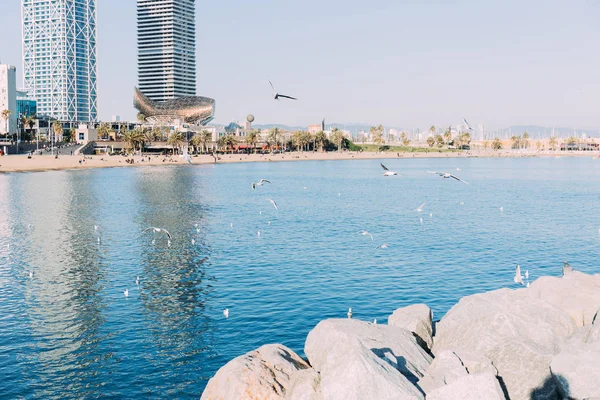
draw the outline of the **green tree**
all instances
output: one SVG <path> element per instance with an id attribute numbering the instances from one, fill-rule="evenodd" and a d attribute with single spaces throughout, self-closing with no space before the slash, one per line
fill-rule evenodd
<path id="1" fill-rule="evenodd" d="M 181 146 L 185 143 L 185 139 L 184 135 L 180 132 L 179 131 L 175 131 L 168 136 L 167 141 L 167 145 L 171 146 L 173 150 L 173 154 L 175 154 L 175 149 L 180 150 Z"/>
<path id="2" fill-rule="evenodd" d="M 280 131 L 278 127 L 274 127 L 276 128 L 271 129 L 267 138 L 267 143 L 272 153 L 277 146 L 281 137 L 280 136 Z"/>
<path id="3" fill-rule="evenodd" d="M 556 135 L 549 138 L 549 148 L 554 151 L 555 149 L 556 151 L 557 142 L 558 144 Z"/>
<path id="4" fill-rule="evenodd" d="M 370 127 L 370 132 L 372 136 L 372 139 L 373 143 L 381 145 L 385 143 L 385 141 L 383 138 L 383 133 L 384 129 L 382 125 L 375 126 Z"/>
<path id="5" fill-rule="evenodd" d="M 207 130 L 202 130 L 199 135 L 201 140 L 202 148 L 204 152 L 208 152 L 208 144 L 213 142 L 212 141 L 212 132 Z"/>
<path id="6" fill-rule="evenodd" d="M 410 141 L 407 136 L 405 132 L 402 132 L 400 137 L 401 139 L 401 141 L 404 146 L 408 146 L 410 143 Z"/>
<path id="7" fill-rule="evenodd" d="M 325 133 L 322 131 L 318 131 L 315 135 L 315 144 L 319 146 L 319 151 L 323 153 L 323 149 L 327 141 L 327 137 Z"/>
<path id="8" fill-rule="evenodd" d="M 427 143 L 430 148 L 435 144 L 435 140 L 433 136 L 428 136 L 428 138 L 426 140 Z"/>
<path id="9" fill-rule="evenodd" d="M 443 147 L 444 143 L 444 137 L 442 135 L 438 134 L 436 135 L 435 136 L 435 141 L 437 144 L 438 148 L 439 148 Z"/>
<path id="10" fill-rule="evenodd" d="M 330 139 L 334 144 L 336 144 L 338 151 L 342 151 L 342 142 L 344 138 L 343 133 L 337 128 L 333 128 L 331 132 Z"/>
<path id="11" fill-rule="evenodd" d="M 138 148 L 139 143 L 143 141 L 143 131 L 139 128 L 132 130 L 124 130 L 121 135 L 121 140 L 126 144 L 126 150 L 134 151 Z"/>
<path id="12" fill-rule="evenodd" d="M 107 123 L 101 123 L 99 127 L 98 128 L 98 134 L 101 139 L 108 139 L 109 135 L 109 132 L 111 129 L 110 125 Z"/>
<path id="13" fill-rule="evenodd" d="M 520 149 L 521 147 L 521 137 L 516 135 L 511 137 L 512 145 L 512 149 Z"/>
<path id="14" fill-rule="evenodd" d="M 55 136 L 55 140 L 58 141 L 58 138 L 62 138 L 64 132 L 62 124 L 58 121 L 54 121 L 53 125 L 52 125 Z"/>
<path id="15" fill-rule="evenodd" d="M 443 137 L 444 135 L 444 137 L 446 144 L 449 144 L 452 137 L 451 131 L 449 129 L 445 131 Z"/>
<path id="16" fill-rule="evenodd" d="M 485 140 L 487 141 L 483 141 L 484 150 L 487 151 L 487 149 L 488 149 L 490 145 L 489 141 Z"/>
<path id="17" fill-rule="evenodd" d="M 502 143 L 499 138 L 495 138 L 492 144 L 492 149 L 497 150 L 501 150 L 502 148 Z"/>
<path id="18" fill-rule="evenodd" d="M 435 132 L 436 130 L 435 126 L 432 125 L 429 129 L 431 135 L 434 136 L 435 136 Z"/>
<path id="19" fill-rule="evenodd" d="M 7 134 L 8 132 L 8 123 L 11 113 L 11 111 L 7 109 L 6 109 L 1 112 L 1 115 L 5 122 L 5 127 Z"/>
<path id="20" fill-rule="evenodd" d="M 146 121 L 146 117 L 143 113 L 139 112 L 136 117 L 138 122 L 143 123 Z"/>
<path id="21" fill-rule="evenodd" d="M 542 148 L 542 142 L 538 140 L 536 143 L 536 148 L 539 152 Z"/>

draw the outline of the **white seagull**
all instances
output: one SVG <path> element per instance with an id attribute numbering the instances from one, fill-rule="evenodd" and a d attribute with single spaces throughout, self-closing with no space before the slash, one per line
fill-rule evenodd
<path id="1" fill-rule="evenodd" d="M 125 289 L 124 292 L 124 296 L 126 297 L 130 296 L 129 295 L 128 289 Z"/>
<path id="2" fill-rule="evenodd" d="M 351 319 L 353 314 L 352 313 L 352 308 L 349 308 L 348 312 L 347 313 L 348 318 L 349 318 Z"/>
<path id="3" fill-rule="evenodd" d="M 441 177 L 445 179 L 451 178 L 466 184 L 469 185 L 469 183 L 452 174 L 445 172 L 439 172 L 431 171 L 427 171 L 428 173 L 433 174 L 439 175 Z"/>
<path id="4" fill-rule="evenodd" d="M 525 284 L 523 282 L 523 277 L 521 274 L 521 270 L 519 265 L 517 265 L 515 271 L 514 282 L 516 283 L 520 283 L 521 285 Z"/>
<path id="5" fill-rule="evenodd" d="M 422 212 L 424 208 L 424 207 L 426 204 L 426 202 L 422 204 L 416 209 L 414 210 L 417 212 Z"/>
<path id="6" fill-rule="evenodd" d="M 273 205 L 276 210 L 278 210 L 278 207 L 275 201 L 271 199 L 268 199 L 269 202 Z"/>
<path id="7" fill-rule="evenodd" d="M 33 271 L 30 271 L 29 274 L 29 278 L 33 278 L 34 274 Z"/>
<path id="8" fill-rule="evenodd" d="M 373 242 L 374 238 L 373 240 L 373 235 L 367 231 L 365 230 L 364 230 L 360 232 L 363 236 L 370 236 L 370 237 Z"/>
<path id="9" fill-rule="evenodd" d="M 144 233 L 151 230 L 155 233 L 157 233 L 164 232 L 167 236 L 169 240 L 169 243 L 172 238 L 171 234 L 165 229 L 163 228 L 154 227 L 150 227 L 146 229 L 141 232 Z"/>
<path id="10" fill-rule="evenodd" d="M 228 316 L 229 318 L 229 309 L 227 308 L 223 310 L 223 314 L 227 320 Z"/>
<path id="11" fill-rule="evenodd" d="M 140 279 L 138 275 L 136 278 L 135 284 L 136 282 L 136 284 L 138 287 L 140 283 Z"/>
<path id="12" fill-rule="evenodd" d="M 468 130 L 473 131 L 473 129 L 464 117 L 463 120 L 463 121 L 466 125 L 468 129 Z"/>
<path id="13" fill-rule="evenodd" d="M 499 208 L 500 212 L 503 212 L 503 206 L 502 206 L 500 207 Z"/>
<path id="14" fill-rule="evenodd" d="M 293 100 L 297 100 L 298 99 L 287 95 L 279 94 L 275 89 L 271 81 L 269 79 L 269 82 L 272 88 L 273 94 L 273 98 L 276 100 L 280 100 L 280 98 L 284 98 Z"/>
<path id="15" fill-rule="evenodd" d="M 391 176 L 398 175 L 397 172 L 391 171 L 384 165 L 381 162 L 380 164 L 384 171 L 383 176 Z"/>
<path id="16" fill-rule="evenodd" d="M 270 181 L 263 179 L 262 179 L 258 182 L 253 182 L 251 186 L 253 191 L 254 190 L 256 189 L 256 186 L 263 186 L 264 183 L 271 183 Z"/>

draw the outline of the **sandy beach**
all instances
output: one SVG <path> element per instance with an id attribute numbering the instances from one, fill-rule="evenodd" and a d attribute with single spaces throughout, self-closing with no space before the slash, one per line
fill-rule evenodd
<path id="1" fill-rule="evenodd" d="M 246 162 L 281 162 L 319 160 L 362 160 L 375 159 L 379 160 L 390 159 L 439 158 L 481 158 L 486 157 L 509 158 L 560 156 L 583 156 L 596 157 L 596 153 L 586 152 L 560 152 L 526 153 L 506 151 L 484 151 L 440 152 L 433 151 L 429 152 L 407 152 L 403 153 L 389 152 L 344 152 L 340 153 L 334 152 L 325 153 L 315 152 L 294 152 L 282 154 L 230 154 L 220 155 L 216 163 L 220 164 Z M 184 159 L 177 156 L 172 157 L 156 156 L 135 157 L 96 155 L 88 156 L 62 155 L 58 158 L 48 155 L 38 155 L 28 158 L 24 155 L 11 155 L 0 157 L 0 172 L 30 172 L 55 170 L 124 167 L 167 165 L 189 165 Z M 192 156 L 193 165 L 214 164 L 216 159 L 210 155 Z M 126 159 L 135 159 L 133 164 L 127 163 Z"/>

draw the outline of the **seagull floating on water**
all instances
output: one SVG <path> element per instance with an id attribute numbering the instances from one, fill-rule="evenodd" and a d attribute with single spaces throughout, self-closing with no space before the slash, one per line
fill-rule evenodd
<path id="1" fill-rule="evenodd" d="M 353 314 L 352 313 L 352 308 L 349 308 L 348 312 L 347 313 L 348 318 L 351 319 Z"/>
<path id="2" fill-rule="evenodd" d="M 140 279 L 138 275 L 136 278 L 135 284 L 136 282 L 136 284 L 138 287 L 140 283 Z"/>
<path id="3" fill-rule="evenodd" d="M 125 289 L 124 292 L 124 296 L 127 297 L 129 296 L 129 292 L 128 289 Z"/>
<path id="4" fill-rule="evenodd" d="M 377 248 L 386 249 L 388 248 L 388 244 L 384 244 L 386 243 L 382 244 L 381 246 L 377 246 Z"/>
<path id="5" fill-rule="evenodd" d="M 502 213 L 503 211 L 503 206 L 499 207 L 499 209 Z"/>
<path id="6" fill-rule="evenodd" d="M 169 243 L 172 238 L 171 234 L 165 229 L 163 228 L 154 227 L 150 227 L 146 229 L 141 232 L 144 233 L 151 230 L 155 233 L 157 233 L 164 232 L 167 236 L 169 240 Z"/>
<path id="7" fill-rule="evenodd" d="M 34 274 L 33 271 L 29 271 L 29 278 L 33 278 Z"/>
<path id="8" fill-rule="evenodd" d="M 272 88 L 273 94 L 273 98 L 276 100 L 280 100 L 280 98 L 284 98 L 293 100 L 297 100 L 298 99 L 287 95 L 279 94 L 275 89 L 271 81 L 269 79 L 269 82 Z"/>
<path id="9" fill-rule="evenodd" d="M 253 182 L 251 186 L 252 188 L 252 190 L 256 190 L 256 187 L 259 186 L 263 186 L 264 183 L 271 183 L 270 181 L 263 179 L 261 179 L 261 180 L 257 182 Z"/>
<path id="10" fill-rule="evenodd" d="M 415 210 L 415 211 L 420 212 L 422 212 L 424 207 L 426 204 L 426 202 L 422 204 L 416 209 Z"/>
<path id="11" fill-rule="evenodd" d="M 515 269 L 515 273 L 514 280 L 515 283 L 520 283 L 521 285 L 525 284 L 523 282 L 523 277 L 521 274 L 521 270 L 519 265 L 517 265 Z"/>
<path id="12" fill-rule="evenodd" d="M 380 164 L 384 171 L 383 176 L 391 176 L 398 175 L 397 172 L 391 171 L 384 165 L 381 162 Z"/>
<path id="13" fill-rule="evenodd" d="M 360 232 L 363 236 L 370 236 L 370 237 L 373 242 L 374 238 L 373 240 L 373 235 L 367 231 L 365 230 L 364 230 Z"/>
<path id="14" fill-rule="evenodd" d="M 228 316 L 229 318 L 229 309 L 227 308 L 223 310 L 223 314 L 227 320 Z"/>
<path id="15" fill-rule="evenodd" d="M 458 167 L 457 166 L 456 171 L 460 171 L 462 170 Z"/>
<path id="16" fill-rule="evenodd" d="M 466 184 L 469 185 L 471 185 L 469 183 L 452 174 L 445 172 L 439 172 L 431 171 L 427 171 L 428 173 L 433 174 L 439 175 L 441 177 L 445 179 L 451 178 Z"/>
<path id="17" fill-rule="evenodd" d="M 271 199 L 268 199 L 269 202 L 273 205 L 276 210 L 278 210 L 278 207 L 275 201 Z"/>

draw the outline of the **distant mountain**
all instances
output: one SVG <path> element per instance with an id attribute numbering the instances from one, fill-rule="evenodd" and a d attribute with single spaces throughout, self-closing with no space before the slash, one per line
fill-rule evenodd
<path id="1" fill-rule="evenodd" d="M 531 138 L 548 138 L 552 136 L 562 137 L 579 136 L 585 133 L 588 137 L 600 135 L 598 129 L 582 129 L 567 127 L 548 127 L 533 125 L 516 125 L 494 131 L 498 137 L 522 136 L 526 131 Z"/>

